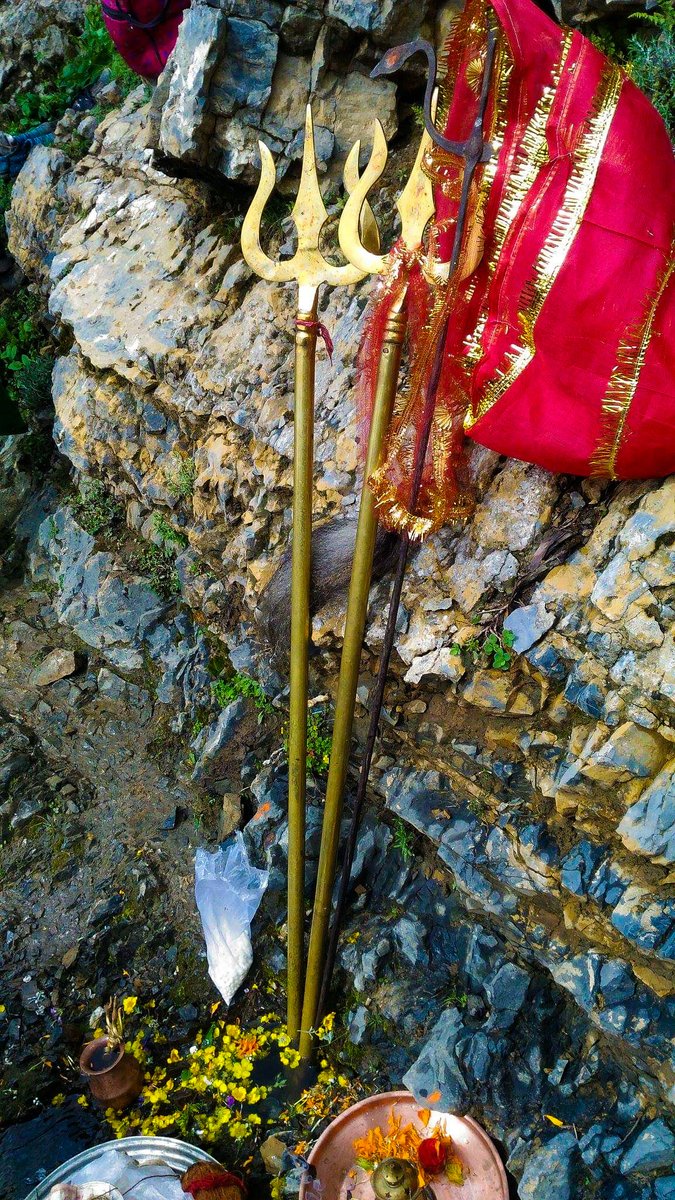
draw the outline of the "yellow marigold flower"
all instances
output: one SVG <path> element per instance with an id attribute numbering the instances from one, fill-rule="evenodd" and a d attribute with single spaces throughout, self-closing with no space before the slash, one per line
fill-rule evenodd
<path id="1" fill-rule="evenodd" d="M 247 1093 L 245 1088 L 239 1085 L 232 1088 L 231 1093 L 234 1099 L 239 1102 L 242 1102 L 246 1099 Z"/>
<path id="2" fill-rule="evenodd" d="M 243 1140 L 249 1134 L 249 1129 L 246 1123 L 242 1121 L 234 1121 L 230 1127 L 230 1134 L 234 1140 Z"/>
<path id="3" fill-rule="evenodd" d="M 285 1182 L 284 1177 L 280 1176 L 273 1179 L 270 1183 L 270 1192 L 273 1200 L 281 1200 L 281 1198 L 284 1194 L 285 1188 Z"/>
<path id="4" fill-rule="evenodd" d="M 129 1015 L 134 1012 L 138 1002 L 138 996 L 128 996 L 123 999 L 122 1004 L 125 1014 Z"/>
<path id="5" fill-rule="evenodd" d="M 65 1099 L 65 1093 L 59 1093 L 54 1096 L 51 1102 L 53 1106 L 57 1106 L 63 1103 Z"/>
<path id="6" fill-rule="evenodd" d="M 77 1099 L 78 1104 L 83 1107 L 89 1107 L 89 1103 L 87 1097 L 84 1095 L 80 1095 Z"/>

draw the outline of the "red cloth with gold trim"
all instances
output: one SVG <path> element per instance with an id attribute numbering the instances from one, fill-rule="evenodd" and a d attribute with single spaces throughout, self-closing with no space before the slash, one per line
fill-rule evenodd
<path id="1" fill-rule="evenodd" d="M 439 125 L 455 141 L 465 137 L 472 122 L 482 77 L 487 21 L 498 22 L 498 42 L 485 131 L 493 147 L 492 159 L 476 173 L 469 224 L 475 248 L 464 252 L 468 270 L 444 300 L 449 334 L 417 525 L 406 525 L 401 477 L 401 407 L 396 413 L 386 461 L 373 482 L 387 523 L 422 535 L 456 513 L 462 494 L 461 449 L 457 415 L 461 407 L 464 433 L 489 448 L 557 472 L 623 478 L 663 476 L 675 470 L 675 298 L 673 248 L 675 229 L 675 158 L 663 121 L 644 95 L 580 33 L 560 28 L 528 0 L 471 0 L 447 43 L 447 100 Z M 425 163 L 436 184 L 436 213 L 447 258 L 462 163 L 435 147 Z M 428 321 L 411 333 L 418 342 L 435 335 Z M 414 423 L 420 412 L 409 404 L 404 420 Z M 386 484 L 399 480 L 395 506 Z M 428 312 L 435 302 L 429 287 Z M 483 245 L 475 249 L 477 231 Z"/>

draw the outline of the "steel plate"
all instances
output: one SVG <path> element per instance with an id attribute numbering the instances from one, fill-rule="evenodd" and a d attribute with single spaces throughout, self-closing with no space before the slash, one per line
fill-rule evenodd
<path id="1" fill-rule="evenodd" d="M 198 1161 L 217 1161 L 202 1149 L 173 1138 L 145 1136 L 132 1136 L 99 1144 L 74 1156 L 53 1171 L 27 1195 L 26 1200 L 45 1200 L 54 1184 L 69 1182 L 72 1173 L 93 1162 L 105 1151 L 114 1148 L 122 1149 L 139 1164 L 159 1162 L 172 1168 L 178 1173 L 184 1172 L 189 1166 Z"/>

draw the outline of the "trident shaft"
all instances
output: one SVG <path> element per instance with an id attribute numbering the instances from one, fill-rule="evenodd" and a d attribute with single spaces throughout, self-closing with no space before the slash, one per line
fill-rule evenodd
<path id="1" fill-rule="evenodd" d="M 300 185 L 291 215 L 297 231 L 297 251 L 291 260 L 275 261 L 264 252 L 260 240 L 262 214 L 276 183 L 276 170 L 270 150 L 260 142 L 261 174 L 258 187 L 242 226 L 241 241 L 244 258 L 254 272 L 269 281 L 298 283 L 298 303 L 295 337 L 294 467 L 292 555 L 290 682 L 288 754 L 289 771 L 288 836 L 288 1034 L 295 1043 L 299 1034 L 304 960 L 304 887 L 307 742 L 308 656 L 310 621 L 310 594 L 315 368 L 318 291 L 322 284 L 343 285 L 358 282 L 366 273 L 355 264 L 335 265 L 325 259 L 319 248 L 320 233 L 328 218 L 317 176 L 312 115 L 308 105 L 306 113 L 305 136 Z"/>
<path id="2" fill-rule="evenodd" d="M 377 521 L 374 498 L 368 487 L 364 485 L 361 498 L 337 694 L 317 882 L 309 944 L 300 1045 L 303 1058 L 311 1054 L 311 1032 L 322 1009 L 321 979 L 331 972 L 336 952 L 340 899 L 326 948 L 352 731 L 361 652 L 365 630 Z M 392 304 L 379 363 L 364 474 L 365 481 L 379 466 L 397 388 L 402 346 L 406 330 L 405 302 L 407 286 L 403 279 Z M 368 193 L 381 175 L 387 160 L 387 142 L 380 121 L 376 123 L 372 157 L 359 180 L 354 184 L 342 214 L 339 229 L 339 241 L 346 258 L 366 273 L 383 273 L 395 266 L 393 256 L 376 254 L 364 244 L 359 217 Z M 430 137 L 424 134 L 410 178 L 396 203 L 401 219 L 401 252 L 420 253 L 424 232 L 435 211 L 432 184 L 421 168 L 424 157 L 430 146 Z M 359 143 L 353 147 L 346 167 L 349 171 L 358 160 Z M 345 887 L 345 871 L 340 886 Z M 351 864 L 346 867 L 347 881 Z"/>

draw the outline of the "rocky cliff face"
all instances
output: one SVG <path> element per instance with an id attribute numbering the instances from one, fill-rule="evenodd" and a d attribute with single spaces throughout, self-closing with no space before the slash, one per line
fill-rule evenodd
<path id="1" fill-rule="evenodd" d="M 343 947 L 342 964 L 392 1021 L 403 1021 L 416 1062 L 402 1052 L 399 1068 L 421 1100 L 439 1085 L 447 1108 L 472 1103 L 506 1144 L 524 1197 L 569 1197 L 589 1170 L 585 1195 L 661 1200 L 673 1194 L 672 1137 L 661 1116 L 675 1099 L 672 1051 L 675 938 L 675 805 L 674 480 L 614 485 L 564 478 L 476 449 L 472 462 L 480 500 L 470 523 L 441 531 L 417 552 L 407 577 L 372 801 L 423 835 L 428 878 L 413 884 L 403 864 L 397 878 L 386 866 L 391 835 L 371 818 L 355 877 L 377 878 L 373 905 Z M 104 700 L 162 713 L 192 742 L 190 763 L 174 795 L 180 801 L 234 734 L 243 708 L 214 712 L 208 663 L 222 652 L 274 694 L 283 688 L 258 618 L 258 602 L 290 537 L 293 354 L 291 289 L 252 280 L 239 252 L 236 215 L 203 185 L 169 178 L 153 167 L 148 144 L 158 131 L 164 153 L 216 163 L 232 178 L 249 179 L 260 131 L 288 165 L 299 156 L 301 111 L 313 90 L 326 162 L 336 161 L 375 108 L 393 135 L 398 121 L 393 84 L 375 93 L 361 70 L 380 46 L 416 31 L 435 12 L 420 5 L 328 2 L 328 6 L 258 5 L 252 13 L 196 6 L 185 20 L 198 31 L 228 23 L 226 65 L 206 50 L 192 109 L 174 102 L 188 91 L 179 58 L 151 112 L 140 89 L 98 125 L 89 154 L 74 165 L 58 147 L 35 149 L 15 186 L 8 222 L 11 251 L 47 301 L 61 340 L 53 383 L 56 441 L 76 480 L 101 479 L 123 509 L 130 538 L 154 543 L 171 557 L 171 594 L 152 592 L 123 538 L 111 549 L 83 530 L 69 501 L 47 495 L 21 525 L 34 581 L 49 585 L 57 622 L 107 664 L 93 682 Z M 321 351 L 317 370 L 316 517 L 347 516 L 356 509 L 359 481 L 352 392 L 366 286 L 324 292 L 321 315 L 335 339 L 333 364 Z M 334 695 L 344 610 L 339 596 L 315 615 L 312 693 Z M 252 838 L 276 866 L 284 831 L 283 780 L 268 768 L 252 784 L 262 814 Z M 375 669 L 387 595 L 387 579 L 372 589 L 360 697 Z M 514 635 L 510 666 L 494 655 L 506 629 Z M 444 997 L 438 956 L 452 963 L 452 994 Z M 542 1125 L 541 1112 L 564 1111 L 565 1131 Z M 43 735 L 53 720 L 37 706 L 28 719 Z M 141 774 L 129 786 L 161 790 L 165 781 Z M 357 1005 L 353 1039 L 363 1040 L 365 1017 Z M 269 233 L 281 241 L 290 231 L 281 215 Z M 419 976 L 431 981 L 426 1001 L 420 995 Z M 241 67 L 254 58 L 253 78 Z"/>

